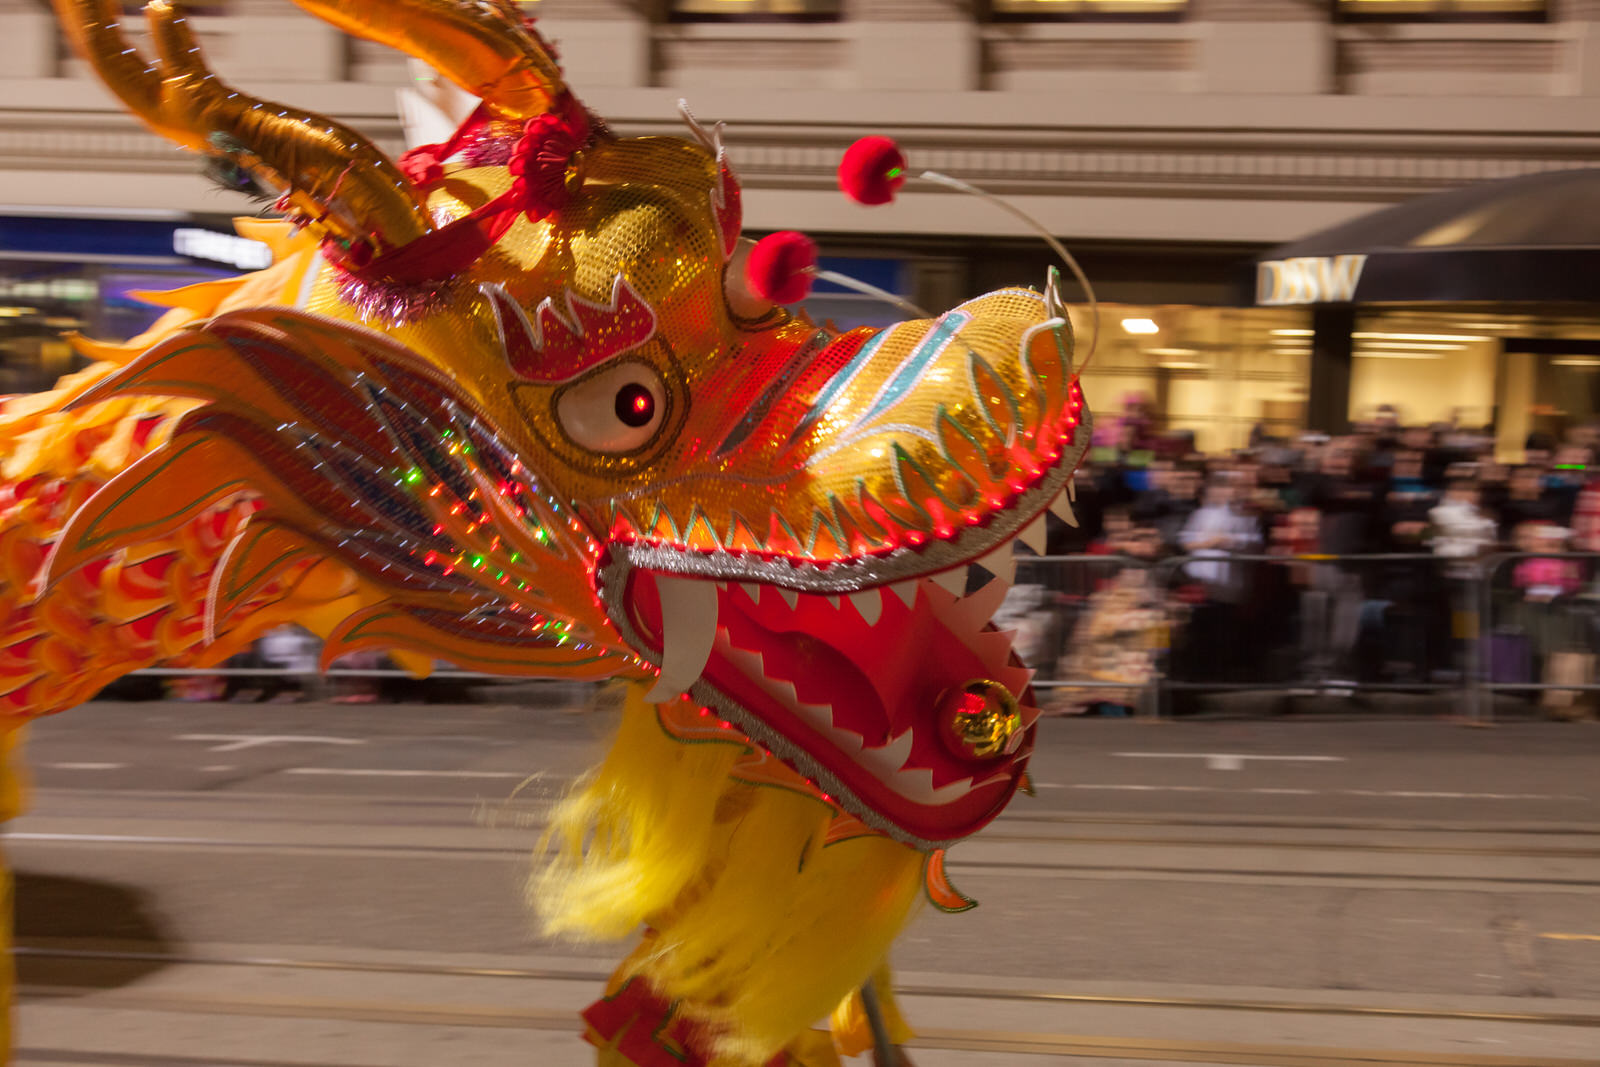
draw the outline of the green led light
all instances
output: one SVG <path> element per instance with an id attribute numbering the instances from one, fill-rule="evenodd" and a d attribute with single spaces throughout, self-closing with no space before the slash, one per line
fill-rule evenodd
<path id="1" fill-rule="evenodd" d="M 409 484 L 419 484 L 423 479 L 423 472 L 419 469 L 413 468 L 404 475 L 405 482 Z"/>
<path id="2" fill-rule="evenodd" d="M 885 175 L 886 178 L 892 179 L 900 177 L 905 173 L 904 168 L 896 167 L 887 171 Z"/>
<path id="3" fill-rule="evenodd" d="M 476 568 L 482 568 L 485 566 L 486 560 L 483 555 L 474 555 L 470 561 L 472 566 Z"/>

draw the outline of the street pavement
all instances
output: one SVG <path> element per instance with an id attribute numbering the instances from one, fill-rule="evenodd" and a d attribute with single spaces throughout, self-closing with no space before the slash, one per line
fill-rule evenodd
<path id="1" fill-rule="evenodd" d="M 1035 789 L 981 836 L 951 851 L 951 880 L 981 906 L 960 916 L 924 910 L 896 946 L 897 979 L 920 1035 L 911 1052 L 922 1067 L 1207 1064 L 1565 1067 L 1600 1063 L 1600 727 L 1527 721 L 1478 730 L 1435 720 L 1293 718 L 1265 721 L 1044 720 L 1032 767 Z M 576 1066 L 590 1061 L 573 1023 L 623 949 L 543 940 L 532 927 L 522 890 L 545 806 L 603 749 L 610 721 L 582 686 L 480 688 L 475 703 L 350 705 L 97 702 L 31 727 L 25 751 L 33 779 L 30 813 L 11 824 L 5 846 L 17 874 L 18 1064 L 396 1067 L 453 1063 Z"/>

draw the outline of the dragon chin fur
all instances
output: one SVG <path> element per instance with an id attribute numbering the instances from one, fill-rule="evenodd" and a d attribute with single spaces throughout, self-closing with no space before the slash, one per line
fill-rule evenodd
<path id="1" fill-rule="evenodd" d="M 398 25 L 379 3 L 297 1 L 346 30 L 406 49 L 486 96 L 455 138 L 390 161 L 357 134 L 322 119 L 224 91 L 197 58 L 174 4 L 149 7 L 161 64 L 129 63 L 111 0 L 55 0 L 69 37 L 135 115 L 169 138 L 241 169 L 280 194 L 281 221 L 241 220 L 240 233 L 270 245 L 275 264 L 255 274 L 148 297 L 169 309 L 149 332 L 122 345 L 75 339 L 91 365 L 42 395 L 6 398 L 0 408 L 0 716 L 8 728 L 79 703 L 121 674 L 153 664 L 209 666 L 291 619 L 324 638 L 324 659 L 378 647 L 421 674 L 435 659 L 493 674 L 624 681 L 619 730 L 607 758 L 556 806 L 528 897 L 550 932 L 608 940 L 645 934 L 584 1019 L 602 1064 L 824 1064 L 868 1046 L 858 988 L 876 974 L 919 893 L 951 912 L 972 906 L 943 879 L 943 849 L 991 821 L 1023 781 L 1037 717 L 1026 671 L 988 620 L 1010 583 L 1012 543 L 1034 541 L 1047 508 L 1060 511 L 1091 426 L 1073 368 L 1071 331 L 1044 294 L 1020 288 L 988 293 L 934 318 L 842 333 L 758 300 L 740 272 L 740 189 L 717 132 L 620 140 L 575 101 L 538 37 L 509 4 L 442 0 L 405 6 L 416 26 Z M 968 594 L 970 563 L 995 577 Z M 809 1028 L 832 1012 L 831 1035 Z"/>

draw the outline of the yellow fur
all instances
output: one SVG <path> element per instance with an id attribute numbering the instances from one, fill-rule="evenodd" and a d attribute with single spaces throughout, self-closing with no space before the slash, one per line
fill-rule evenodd
<path id="1" fill-rule="evenodd" d="M 555 846 L 546 867 L 530 881 L 530 897 L 548 932 L 616 940 L 647 926 L 644 942 L 625 965 L 713 1035 L 720 1064 L 763 1064 L 849 997 L 883 961 L 920 891 L 922 856 L 909 848 L 877 834 L 823 844 L 834 811 L 818 798 L 785 788 L 749 784 L 728 777 L 742 746 L 723 742 L 683 743 L 661 729 L 655 711 L 637 686 L 630 687 L 617 737 L 604 762 L 555 809 L 550 833 Z"/>

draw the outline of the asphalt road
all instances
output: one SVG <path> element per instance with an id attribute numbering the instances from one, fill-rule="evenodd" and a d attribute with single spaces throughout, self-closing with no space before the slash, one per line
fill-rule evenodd
<path id="1" fill-rule="evenodd" d="M 1360 1063 L 1538 1067 L 1600 1063 L 1600 727 L 1528 722 L 1481 730 L 1434 721 L 1299 720 L 1150 723 L 1121 720 L 1045 720 L 1033 769 L 1037 790 L 977 839 L 951 852 L 951 878 L 981 906 L 961 916 L 922 913 L 896 948 L 897 975 L 921 1034 L 913 1055 L 924 1067 L 1204 1063 L 1339 1067 Z M 479 704 L 421 705 L 96 703 L 35 726 L 26 747 L 34 781 L 31 813 L 12 824 L 5 847 L 18 874 L 19 1064 L 403 1066 L 457 1062 L 574 1065 L 589 1062 L 573 1023 L 621 949 L 544 941 L 531 928 L 521 891 L 543 806 L 603 748 L 607 715 L 582 709 L 584 689 L 521 687 L 481 690 Z"/>

